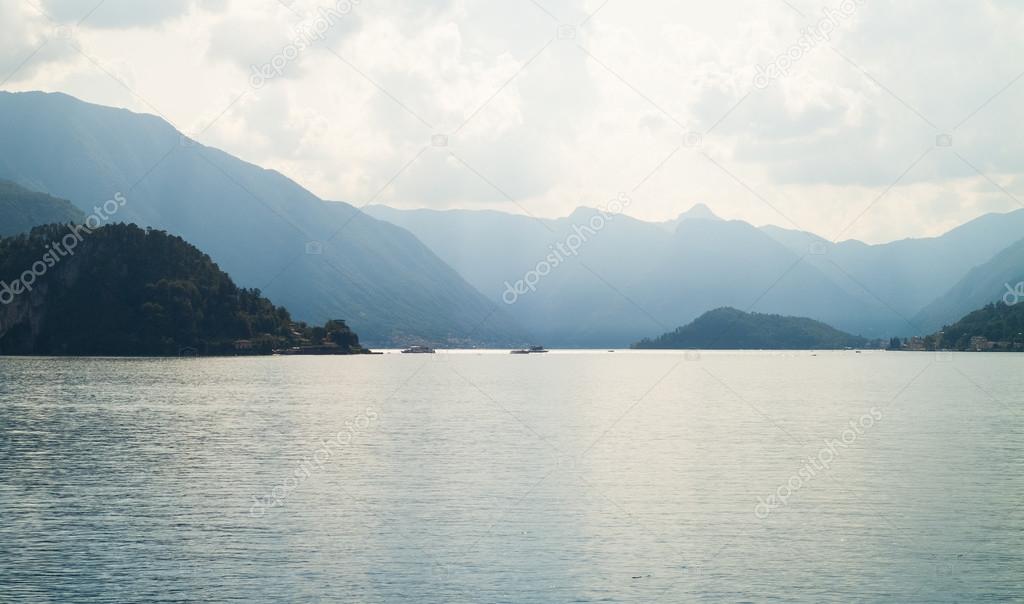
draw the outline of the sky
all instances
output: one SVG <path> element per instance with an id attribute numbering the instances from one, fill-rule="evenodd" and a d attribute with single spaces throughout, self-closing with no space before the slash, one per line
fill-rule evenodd
<path id="1" fill-rule="evenodd" d="M 199 141 L 285 174 L 324 199 L 398 207 L 493 209 L 549 217 L 566 216 L 577 206 L 601 206 L 625 192 L 632 200 L 627 213 L 644 220 L 667 220 L 702 202 L 722 217 L 807 230 L 833 240 L 856 238 L 872 243 L 940 234 L 979 215 L 1024 208 L 1024 35 L 1024 3 L 1010 1 L 888 0 L 700 0 L 583 0 L 0 0 L 0 89 L 61 91 L 91 102 L 159 115 Z"/>

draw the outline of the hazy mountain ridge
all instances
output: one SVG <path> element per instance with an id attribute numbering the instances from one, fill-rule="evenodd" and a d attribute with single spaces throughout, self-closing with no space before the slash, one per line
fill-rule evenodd
<path id="1" fill-rule="evenodd" d="M 948 291 L 918 313 L 914 320 L 930 331 L 934 331 L 963 317 L 967 314 L 988 304 L 1008 298 L 1011 302 L 1021 296 L 1020 302 L 1024 302 L 1019 284 L 1024 283 L 1024 238 L 1015 244 L 1004 250 L 989 261 L 973 269 L 962 279 Z"/>
<path id="2" fill-rule="evenodd" d="M 1024 212 L 984 216 L 938 237 L 872 245 L 850 240 L 835 245 L 811 233 L 720 219 L 701 203 L 671 222 L 651 223 L 616 215 L 603 230 L 588 238 L 576 257 L 569 258 L 510 306 L 509 312 L 549 342 L 574 346 L 620 345 L 691 321 L 709 309 L 724 306 L 806 317 L 872 338 L 928 333 L 914 316 L 975 267 L 1014 241 L 1018 222 L 1024 230 Z M 455 210 L 401 210 L 372 205 L 366 212 L 410 230 L 484 294 L 497 301 L 508 283 L 520 279 L 577 226 L 599 211 L 582 207 L 563 219 L 540 219 L 491 211 Z"/>
<path id="3" fill-rule="evenodd" d="M 917 316 L 926 306 L 934 303 L 970 271 L 988 261 L 1019 239 L 1024 233 L 1024 209 L 1009 213 L 984 215 L 936 237 L 902 240 L 875 245 L 849 240 L 834 244 L 813 234 L 770 226 L 762 227 L 764 231 L 797 253 L 806 255 L 806 259 L 855 296 L 865 299 L 880 300 L 903 320 L 902 328 L 893 333 L 921 335 L 932 328 Z M 963 309 L 965 313 L 987 301 Z"/>
<path id="4" fill-rule="evenodd" d="M 806 247 L 797 250 L 745 222 L 722 220 L 698 205 L 698 211 L 683 214 L 672 231 L 663 223 L 648 223 L 624 215 L 616 216 L 580 247 L 578 257 L 570 258 L 537 283 L 535 290 L 517 298 L 509 313 L 553 345 L 587 346 L 624 345 L 688 322 L 712 308 L 728 306 L 765 312 L 806 316 L 870 338 L 910 332 L 907 320 L 867 293 L 856 295 L 808 257 Z M 536 265 L 557 244 L 599 211 L 582 207 L 566 219 L 539 219 L 490 211 L 452 210 L 399 210 L 373 205 L 367 212 L 410 230 L 484 294 L 499 301 L 508 281 L 513 283 Z"/>
<path id="5" fill-rule="evenodd" d="M 85 103 L 63 94 L 0 93 L 0 177 L 67 199 L 87 210 L 120 192 L 128 201 L 112 220 L 133 222 L 181 235 L 214 258 L 240 285 L 261 288 L 274 302 L 288 307 L 299 318 L 314 323 L 344 317 L 372 345 L 396 345 L 414 341 L 505 344 L 526 341 L 521 329 L 406 230 L 361 214 L 348 203 L 322 201 L 279 173 L 255 166 L 189 140 L 160 118 Z"/>
<path id="6" fill-rule="evenodd" d="M 31 191 L 10 181 L 0 179 L 0 237 L 4 237 L 27 232 L 36 226 L 55 223 L 81 223 L 85 218 L 84 213 L 65 199 L 61 199 L 42 193 Z"/>

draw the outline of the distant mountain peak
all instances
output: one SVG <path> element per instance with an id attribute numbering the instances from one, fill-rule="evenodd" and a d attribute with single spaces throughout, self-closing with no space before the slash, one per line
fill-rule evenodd
<path id="1" fill-rule="evenodd" d="M 687 211 L 682 213 L 677 217 L 677 221 L 692 219 L 721 220 L 705 203 L 697 203 Z"/>
<path id="2" fill-rule="evenodd" d="M 586 206 L 578 206 L 569 214 L 568 218 L 573 219 L 586 218 L 598 213 L 599 210 Z"/>

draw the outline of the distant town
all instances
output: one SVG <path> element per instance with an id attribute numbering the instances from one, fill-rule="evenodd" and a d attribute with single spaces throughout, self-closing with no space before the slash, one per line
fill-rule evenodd
<path id="1" fill-rule="evenodd" d="M 962 349 L 956 348 L 943 348 L 935 345 L 934 336 L 921 337 L 917 336 L 905 339 L 893 338 L 887 347 L 888 350 L 918 351 L 930 351 L 953 350 L 968 352 L 1024 352 L 1024 334 L 1018 334 L 1014 340 L 1007 340 L 993 341 L 983 336 L 971 336 L 966 347 Z"/>

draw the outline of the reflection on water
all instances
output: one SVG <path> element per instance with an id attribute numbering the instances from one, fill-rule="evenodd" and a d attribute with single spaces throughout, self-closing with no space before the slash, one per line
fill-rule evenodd
<path id="1" fill-rule="evenodd" d="M 876 353 L 555 353 L 543 355 L 457 353 L 374 357 L 144 360 L 102 359 L 0 359 L 0 601 L 326 601 L 373 602 L 902 601 L 1024 601 L 1024 448 L 1024 355 Z"/>

